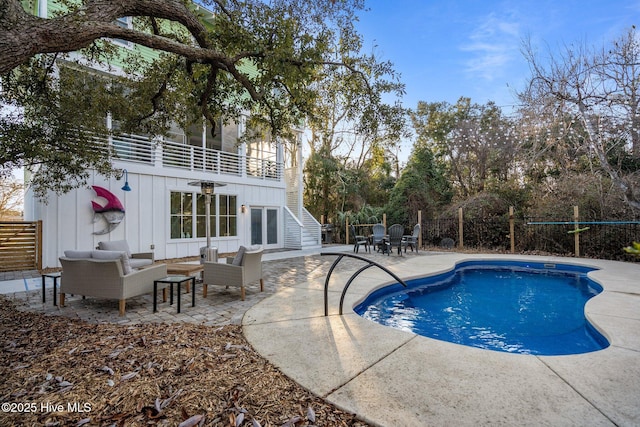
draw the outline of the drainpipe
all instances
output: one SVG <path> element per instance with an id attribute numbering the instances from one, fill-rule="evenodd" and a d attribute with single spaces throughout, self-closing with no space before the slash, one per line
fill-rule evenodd
<path id="1" fill-rule="evenodd" d="M 246 142 L 243 141 L 238 148 L 237 152 L 241 159 L 241 177 L 246 177 L 246 165 L 247 161 L 246 154 Z M 238 133 L 237 137 L 240 139 L 245 135 L 246 129 L 246 122 L 247 118 L 245 115 L 241 115 L 237 129 Z"/>
<path id="2" fill-rule="evenodd" d="M 298 192 L 297 196 L 298 200 L 298 216 L 302 221 L 303 203 L 303 170 L 302 147 L 302 135 L 298 133 L 297 138 L 297 158 L 298 170 L 297 174 L 298 184 Z"/>

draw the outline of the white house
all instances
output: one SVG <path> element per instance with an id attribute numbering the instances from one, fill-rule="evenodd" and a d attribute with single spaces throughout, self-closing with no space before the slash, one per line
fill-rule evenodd
<path id="1" fill-rule="evenodd" d="M 122 171 L 122 177 L 109 179 L 93 173 L 87 188 L 80 188 L 61 196 L 50 194 L 47 204 L 39 201 L 28 188 L 25 197 L 25 220 L 43 220 L 43 268 L 59 266 L 58 258 L 68 249 L 88 250 L 96 247 L 99 241 L 127 239 L 133 252 L 154 252 L 157 259 L 197 256 L 206 244 L 205 200 L 198 185 L 189 185 L 195 181 L 210 181 L 224 185 L 215 188 L 211 204 L 211 243 L 221 253 L 235 252 L 241 245 L 262 245 L 265 249 L 319 247 L 321 243 L 320 224 L 302 207 L 302 164 L 299 154 L 291 156 L 281 141 L 259 140 L 238 144 L 238 139 L 244 132 L 245 117 L 238 117 L 235 123 L 217 127 L 217 137 L 211 137 L 210 129 L 204 125 L 196 125 L 188 132 L 175 128 L 170 136 L 160 140 L 152 140 L 140 134 L 107 141 L 116 151 L 117 157 L 113 159 L 114 166 Z M 120 202 L 110 225 L 100 208 L 109 206 L 105 195 Z M 39 1 L 35 13 L 47 17 L 47 1 Z M 126 181 L 131 191 L 123 190 Z M 298 147 L 293 153 L 302 152 Z"/>

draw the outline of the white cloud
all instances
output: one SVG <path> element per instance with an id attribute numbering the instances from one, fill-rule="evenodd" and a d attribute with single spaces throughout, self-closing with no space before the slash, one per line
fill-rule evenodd
<path id="1" fill-rule="evenodd" d="M 518 58 L 520 42 L 520 25 L 511 17 L 502 18 L 495 13 L 491 13 L 480 22 L 469 34 L 468 43 L 460 46 L 460 50 L 468 53 L 468 59 L 464 61 L 466 73 L 472 77 L 491 81 L 504 74 L 504 68 Z"/>

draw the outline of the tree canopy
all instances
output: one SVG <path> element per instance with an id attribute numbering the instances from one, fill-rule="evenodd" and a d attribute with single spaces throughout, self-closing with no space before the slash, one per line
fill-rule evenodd
<path id="1" fill-rule="evenodd" d="M 531 70 L 531 76 L 527 86 L 519 95 L 529 115 L 534 116 L 537 123 L 528 135 L 538 134 L 542 131 L 549 135 L 552 130 L 556 133 L 555 146 L 566 147 L 562 142 L 568 138 L 579 144 L 574 145 L 575 152 L 585 154 L 592 167 L 604 172 L 615 186 L 619 188 L 627 204 L 635 209 L 640 210 L 640 120 L 640 45 L 636 28 L 634 27 L 609 46 L 590 48 L 577 43 L 566 47 L 559 55 L 546 54 L 542 57 L 529 40 L 525 42 L 523 51 Z"/>
<path id="2" fill-rule="evenodd" d="M 397 147 L 401 138 L 407 134 L 406 120 L 407 112 L 398 101 L 391 105 L 386 105 L 380 101 L 375 103 L 367 102 L 372 92 L 367 89 L 365 80 L 353 77 L 349 70 L 342 69 L 327 75 L 315 83 L 315 88 L 320 95 L 308 120 L 310 156 L 305 165 L 305 199 L 307 208 L 318 217 L 322 216 L 335 222 L 337 212 L 358 209 L 368 204 L 381 207 L 386 201 L 386 193 L 379 197 L 381 188 L 389 187 L 390 159 L 393 155 L 392 150 Z M 372 83 L 378 95 L 389 94 L 399 97 L 403 93 L 404 85 L 399 82 L 385 79 L 392 71 L 390 63 L 376 63 L 374 56 L 369 55 L 364 58 L 369 64 L 370 71 L 375 78 Z M 376 123 L 375 132 L 370 125 L 371 121 Z"/>
<path id="3" fill-rule="evenodd" d="M 425 144 L 432 148 L 437 159 L 445 168 L 446 173 L 461 198 L 471 197 L 489 188 L 494 188 L 500 183 L 506 182 L 510 177 L 514 168 L 514 157 L 517 138 L 514 133 L 514 126 L 494 103 L 490 102 L 485 105 L 473 104 L 470 99 L 462 97 L 454 106 L 444 102 L 429 103 L 419 102 L 416 110 L 410 115 L 420 144 Z"/>
<path id="4" fill-rule="evenodd" d="M 389 201 L 385 208 L 390 223 L 398 223 L 410 225 L 416 220 L 418 211 L 423 211 L 425 218 L 432 218 L 436 216 L 440 208 L 447 205 L 451 200 L 453 193 L 452 189 L 443 172 L 443 168 L 435 161 L 433 153 L 428 144 L 417 142 L 414 146 L 407 164 L 390 193 Z"/>
<path id="5" fill-rule="evenodd" d="M 318 82 L 335 75 L 359 91 L 358 110 L 351 113 L 359 131 L 373 139 L 385 128 L 383 93 L 403 90 L 391 65 L 361 52 L 362 40 L 354 27 L 358 12 L 364 9 L 364 0 L 322 1 L 303 0 L 245 1 L 205 0 L 197 2 L 182 0 L 59 0 L 47 18 L 40 18 L 24 10 L 19 0 L 0 0 L 0 77 L 2 84 L 0 103 L 6 105 L 0 117 L 0 173 L 6 174 L 15 167 L 40 167 L 34 185 L 40 196 L 51 190 L 62 192 L 84 184 L 88 167 L 106 175 L 113 173 L 108 152 L 96 150 L 96 140 L 114 131 L 105 126 L 105 115 L 110 114 L 118 119 L 118 132 L 143 132 L 151 137 L 165 134 L 175 121 L 183 127 L 204 116 L 214 128 L 217 119 L 230 120 L 247 111 L 255 123 L 268 129 L 275 138 L 287 137 L 287 132 L 319 111 L 315 108 L 322 94 Z M 137 49 L 118 49 L 113 40 L 125 41 L 152 49 L 159 54 L 152 58 Z M 116 20 L 131 16 L 132 26 L 120 26 Z"/>

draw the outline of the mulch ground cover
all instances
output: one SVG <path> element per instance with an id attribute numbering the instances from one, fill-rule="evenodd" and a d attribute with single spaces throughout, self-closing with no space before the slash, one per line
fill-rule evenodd
<path id="1" fill-rule="evenodd" d="M 243 337 L 241 326 L 210 327 L 186 323 L 137 325 L 93 324 L 58 316 L 46 316 L 41 313 L 18 311 L 9 299 L 0 296 L 0 425 L 5 426 L 207 426 L 368 426 L 364 422 L 313 395 L 289 379 L 255 352 Z"/>

